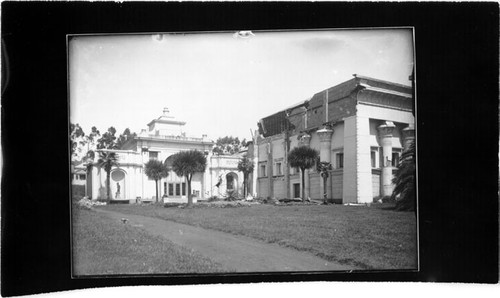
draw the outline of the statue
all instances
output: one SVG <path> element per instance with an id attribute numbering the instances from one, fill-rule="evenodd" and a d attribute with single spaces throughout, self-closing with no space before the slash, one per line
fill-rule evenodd
<path id="1" fill-rule="evenodd" d="M 117 190 L 115 196 L 115 198 L 120 198 L 120 185 L 117 181 Z"/>

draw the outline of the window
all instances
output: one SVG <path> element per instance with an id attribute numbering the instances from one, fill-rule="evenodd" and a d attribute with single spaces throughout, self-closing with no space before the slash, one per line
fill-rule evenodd
<path id="1" fill-rule="evenodd" d="M 150 151 L 149 154 L 149 159 L 152 160 L 154 159 L 155 160 L 159 159 L 158 158 L 158 152 Z"/>
<path id="2" fill-rule="evenodd" d="M 80 180 L 85 180 L 85 175 L 83 174 L 79 174 L 78 176 Z"/>
<path id="3" fill-rule="evenodd" d="M 371 151 L 371 166 L 372 168 L 376 168 L 377 167 L 376 164 L 376 151 Z"/>
<path id="4" fill-rule="evenodd" d="M 266 166 L 265 164 L 261 164 L 260 167 L 259 176 L 262 177 L 266 177 L 267 175 L 267 171 Z"/>
<path id="5" fill-rule="evenodd" d="M 275 165 L 276 176 L 284 175 L 282 173 L 282 163 L 280 162 L 276 162 Z"/>
<path id="6" fill-rule="evenodd" d="M 167 193 L 167 182 L 164 182 L 164 191 L 163 192 L 165 196 Z"/>
<path id="7" fill-rule="evenodd" d="M 343 163 L 344 157 L 343 153 L 337 153 L 336 156 L 336 168 L 338 169 L 343 168 Z"/>
<path id="8" fill-rule="evenodd" d="M 186 194 L 186 183 L 183 182 L 182 185 L 182 196 L 185 196 Z"/>
<path id="9" fill-rule="evenodd" d="M 393 167 L 397 167 L 399 163 L 399 152 L 393 152 L 392 155 L 392 165 Z"/>
<path id="10" fill-rule="evenodd" d="M 176 183 L 175 186 L 175 194 L 176 196 L 180 196 L 181 194 L 180 187 L 182 186 L 178 183 Z"/>
<path id="11" fill-rule="evenodd" d="M 168 194 L 169 196 L 173 196 L 174 194 L 174 185 L 173 183 L 169 183 L 168 186 Z"/>

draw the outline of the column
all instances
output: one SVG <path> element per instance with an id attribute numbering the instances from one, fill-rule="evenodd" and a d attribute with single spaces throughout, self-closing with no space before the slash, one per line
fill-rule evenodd
<path id="1" fill-rule="evenodd" d="M 305 185 L 302 185 L 300 186 L 305 188 L 305 194 L 306 198 L 309 198 L 310 196 L 310 191 L 309 174 L 309 170 L 305 170 L 304 173 L 304 179 Z M 300 146 L 305 146 L 309 147 L 311 138 L 311 135 L 307 134 L 302 135 L 299 141 Z M 302 173 L 300 170 L 300 178 L 302 182 Z M 302 188 L 301 190 L 301 195 L 302 193 Z"/>
<path id="2" fill-rule="evenodd" d="M 344 120 L 344 147 L 343 151 L 344 155 L 343 182 L 343 203 L 371 203 L 373 199 L 372 186 L 372 173 L 370 155 L 370 141 L 369 118 L 357 115 L 349 117 Z"/>
<path id="3" fill-rule="evenodd" d="M 395 127 L 394 123 L 390 121 L 386 121 L 386 122 L 378 127 L 380 140 L 382 145 L 383 153 L 381 162 L 382 172 L 382 176 L 381 180 L 382 182 L 382 196 L 390 196 L 392 193 L 392 134 Z"/>
<path id="4" fill-rule="evenodd" d="M 331 163 L 331 142 L 332 136 L 334 132 L 333 130 L 325 127 L 317 131 L 318 135 L 320 139 L 320 162 L 326 162 Z M 321 192 L 322 196 L 324 192 L 324 179 L 320 176 L 320 181 Z M 332 199 L 331 191 L 331 187 L 327 185 L 327 199 Z M 326 183 L 331 180 L 330 173 Z"/>

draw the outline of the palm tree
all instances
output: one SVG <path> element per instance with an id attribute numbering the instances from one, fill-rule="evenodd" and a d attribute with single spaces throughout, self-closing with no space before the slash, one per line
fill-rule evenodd
<path id="1" fill-rule="evenodd" d="M 166 165 L 160 161 L 155 159 L 153 159 L 148 161 L 145 165 L 145 170 L 144 170 L 147 177 L 154 180 L 155 181 L 156 191 L 156 203 L 158 203 L 158 197 L 159 199 L 158 190 L 158 181 L 168 176 L 168 169 Z"/>
<path id="2" fill-rule="evenodd" d="M 291 150 L 288 156 L 288 161 L 291 167 L 300 168 L 302 175 L 302 200 L 305 201 L 305 170 L 311 168 L 315 165 L 319 155 L 318 151 L 309 147 L 305 146 L 299 146 L 301 147 L 296 147 Z"/>
<path id="3" fill-rule="evenodd" d="M 244 187 L 243 196 L 246 197 L 246 192 L 248 188 L 247 186 L 248 178 L 249 174 L 253 172 L 254 168 L 254 165 L 252 161 L 245 155 L 240 160 L 237 167 L 239 172 L 243 172 L 244 178 Z"/>
<path id="4" fill-rule="evenodd" d="M 188 205 L 192 205 L 191 182 L 193 174 L 197 172 L 204 172 L 207 164 L 207 160 L 205 154 L 200 151 L 196 150 L 191 150 L 189 151 L 182 151 L 177 153 L 173 155 L 172 162 L 172 170 L 179 176 L 185 176 L 187 180 L 188 194 Z"/>
<path id="5" fill-rule="evenodd" d="M 99 154 L 99 158 L 96 165 L 100 168 L 104 168 L 104 169 L 106 173 L 106 181 L 107 197 L 108 203 L 111 199 L 110 192 L 110 176 L 111 170 L 113 166 L 117 166 L 119 165 L 118 160 L 118 158 L 115 152 L 104 151 L 100 151 Z"/>
<path id="6" fill-rule="evenodd" d="M 324 204 L 328 203 L 327 202 L 327 180 L 329 176 L 329 171 L 333 170 L 332 169 L 332 166 L 330 162 L 326 162 L 322 161 L 324 162 L 318 162 L 317 165 L 317 171 L 321 173 L 321 177 L 323 178 L 323 184 L 324 188 L 323 190 Z"/>
<path id="7" fill-rule="evenodd" d="M 396 199 L 396 209 L 399 210 L 415 211 L 415 202 L 416 198 L 415 193 L 415 175 L 416 171 L 415 162 L 415 144 L 413 141 L 408 148 L 402 153 L 400 161 L 398 165 L 398 169 L 392 181 L 395 186 L 392 195 L 392 197 Z"/>

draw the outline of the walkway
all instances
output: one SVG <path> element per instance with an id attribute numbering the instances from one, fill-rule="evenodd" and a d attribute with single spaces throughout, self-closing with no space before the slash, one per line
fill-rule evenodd
<path id="1" fill-rule="evenodd" d="M 144 230 L 151 235 L 160 236 L 178 245 L 191 249 L 195 252 L 223 265 L 229 272 L 258 272 L 281 271 L 345 271 L 355 269 L 351 267 L 327 261 L 308 253 L 267 243 L 251 238 L 187 225 L 144 216 L 125 214 L 95 208 L 99 212 L 104 214 L 120 222 L 122 218 L 128 219 L 127 224 Z"/>

